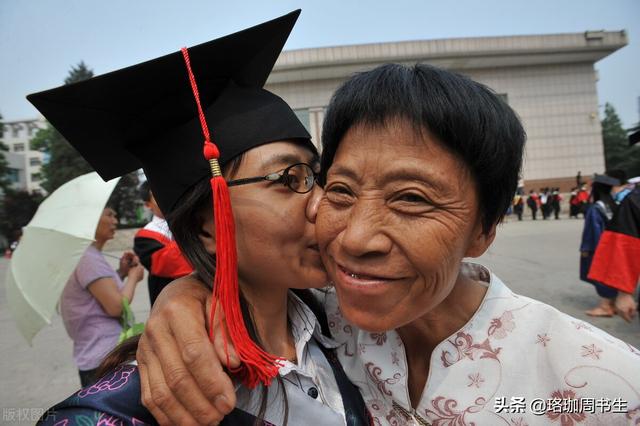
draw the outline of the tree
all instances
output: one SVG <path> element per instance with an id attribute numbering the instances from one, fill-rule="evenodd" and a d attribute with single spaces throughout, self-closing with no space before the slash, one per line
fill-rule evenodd
<path id="1" fill-rule="evenodd" d="M 76 177 L 94 170 L 65 139 L 62 135 L 49 124 L 46 128 L 38 131 L 35 136 L 30 142 L 31 149 L 40 150 L 48 154 L 49 158 L 48 162 L 42 166 L 42 173 L 43 181 L 41 185 L 47 192 L 51 193 L 63 184 Z M 67 78 L 64 79 L 65 84 L 70 84 L 88 79 L 93 77 L 93 73 L 82 61 L 76 66 L 72 67 Z"/>
<path id="2" fill-rule="evenodd" d="M 10 190 L 5 193 L 0 212 L 0 231 L 7 239 L 10 242 L 16 239 L 23 227 L 27 225 L 34 215 L 39 205 L 43 199 L 42 195 L 38 193 L 30 193 L 26 191 L 20 191 Z"/>
<path id="3" fill-rule="evenodd" d="M 629 147 L 627 132 L 622 126 L 622 123 L 614 108 L 611 104 L 606 103 L 604 112 L 605 116 L 602 122 L 602 130 L 605 155 L 605 164 L 607 170 L 620 169 L 625 171 L 628 176 L 633 176 L 640 175 L 640 146 Z"/>
<path id="4" fill-rule="evenodd" d="M 8 148 L 2 141 L 4 133 L 4 126 L 2 114 L 0 114 L 0 189 L 4 194 L 11 186 L 9 165 L 4 153 L 8 152 Z"/>
<path id="5" fill-rule="evenodd" d="M 137 170 L 123 176 L 116 186 L 113 193 L 110 198 L 108 203 L 116 212 L 121 223 L 132 225 L 138 225 L 137 207 L 141 202 L 138 189 L 139 180 Z"/>

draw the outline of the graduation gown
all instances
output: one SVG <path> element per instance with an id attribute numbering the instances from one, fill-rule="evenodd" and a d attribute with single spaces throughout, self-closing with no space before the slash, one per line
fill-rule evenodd
<path id="1" fill-rule="evenodd" d="M 603 233 L 596 249 L 589 273 L 589 279 L 597 281 L 627 293 L 634 293 L 640 274 L 640 188 L 637 188 L 628 195 L 624 199 Z"/>

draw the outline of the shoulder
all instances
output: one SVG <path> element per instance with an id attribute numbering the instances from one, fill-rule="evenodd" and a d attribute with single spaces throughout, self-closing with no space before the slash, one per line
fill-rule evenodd
<path id="1" fill-rule="evenodd" d="M 81 283 L 85 285 L 98 278 L 105 277 L 112 277 L 115 273 L 113 269 L 109 264 L 101 252 L 93 246 L 91 244 L 85 252 L 76 266 L 76 270 L 78 274 L 78 278 Z"/>
<path id="2" fill-rule="evenodd" d="M 75 393 L 65 400 L 51 408 L 38 424 L 46 425 L 61 424 L 65 425 L 78 424 L 112 424 L 133 425 L 156 424 L 155 420 L 147 410 L 141 405 L 140 390 L 140 380 L 137 365 L 121 365 L 104 376 L 93 385 L 82 389 Z"/>
<path id="3" fill-rule="evenodd" d="M 141 229 L 137 232 L 136 236 L 141 235 L 155 235 L 162 238 L 171 239 L 172 235 L 169 229 L 168 223 L 163 219 L 154 216 L 151 222 L 147 224 Z"/>
<path id="4" fill-rule="evenodd" d="M 628 344 L 587 322 L 566 314 L 551 306 L 540 301 L 513 293 L 500 283 L 513 298 L 509 300 L 494 301 L 495 309 L 491 320 L 487 322 L 489 336 L 496 333 L 498 338 L 503 331 L 516 335 L 514 341 L 519 349 L 530 348 L 526 358 L 536 358 L 538 365 L 554 366 L 552 371 L 561 375 L 564 381 L 571 375 L 586 375 L 590 377 L 597 372 L 607 371 L 612 375 L 618 375 L 633 378 L 634 383 L 640 383 L 640 351 Z M 511 327 L 505 328 L 505 324 Z"/>

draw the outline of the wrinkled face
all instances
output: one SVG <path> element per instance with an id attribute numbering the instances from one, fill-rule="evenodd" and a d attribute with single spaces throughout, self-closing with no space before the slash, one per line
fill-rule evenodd
<path id="1" fill-rule="evenodd" d="M 281 183 L 262 182 L 230 187 L 229 189 L 235 222 L 238 259 L 239 281 L 266 288 L 270 287 L 301 288 L 320 287 L 326 285 L 327 280 L 319 253 L 315 231 L 315 218 L 309 214 L 309 203 L 313 198 L 318 199 L 315 186 L 311 192 L 305 194 L 295 193 Z M 310 150 L 301 145 L 288 142 L 274 142 L 254 148 L 246 152 L 236 173 L 229 178 L 234 180 L 261 176 L 280 171 L 293 164 L 304 162 L 313 166 L 317 173 L 319 168 L 318 160 Z M 213 231 L 212 219 L 204 225 Z"/>
<path id="2" fill-rule="evenodd" d="M 321 252 L 329 277 L 334 283 L 342 312 L 349 321 L 366 330 L 379 331 L 395 329 L 429 313 L 449 295 L 456 281 L 463 256 L 479 256 L 488 245 L 480 224 L 475 186 L 465 164 L 426 132 L 420 136 L 406 123 L 400 121 L 384 127 L 355 126 L 348 131 L 342 140 L 327 175 L 325 195 L 318 208 L 317 233 Z"/>
<path id="3" fill-rule="evenodd" d="M 114 238 L 117 225 L 117 217 L 116 213 L 113 209 L 106 207 L 103 211 L 96 229 L 95 238 L 97 241 L 101 241 L 103 242 Z"/>

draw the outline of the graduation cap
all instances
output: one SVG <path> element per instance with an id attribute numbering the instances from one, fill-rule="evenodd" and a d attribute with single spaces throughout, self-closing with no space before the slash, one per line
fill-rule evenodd
<path id="1" fill-rule="evenodd" d="M 213 195 L 216 236 L 216 273 L 214 285 L 214 300 L 218 300 L 224 312 L 231 339 L 242 363 L 238 375 L 249 388 L 260 382 L 267 384 L 278 374 L 279 358 L 265 352 L 252 341 L 246 329 L 239 305 L 235 232 L 227 185 L 221 174 L 221 167 L 234 157 L 256 146 L 280 140 L 296 140 L 311 146 L 309 134 L 288 105 L 280 97 L 262 89 L 299 15 L 298 10 L 281 17 L 227 36 L 142 63 L 80 82 L 29 95 L 27 98 L 80 153 L 105 181 L 140 168 L 144 170 L 155 198 L 164 214 L 171 212 L 185 192 L 203 179 L 210 178 Z M 215 313 L 215 303 L 211 311 L 211 323 Z"/>
<path id="2" fill-rule="evenodd" d="M 29 95 L 27 98 L 90 164 L 103 179 L 108 180 L 143 167 L 158 205 L 165 214 L 170 212 L 187 189 L 210 173 L 209 165 L 202 155 L 202 131 L 182 52 L 174 53 L 80 82 Z M 299 10 L 273 20 L 188 49 L 191 67 L 196 78 L 205 119 L 211 130 L 212 141 L 219 147 L 221 165 L 245 151 L 259 145 L 278 140 L 311 139 L 309 134 L 286 103 L 274 94 L 262 89 L 299 15 Z"/>
<path id="3" fill-rule="evenodd" d="M 619 179 L 605 175 L 595 174 L 592 181 L 593 183 L 597 183 L 609 186 L 617 186 L 621 185 L 621 183 Z"/>

